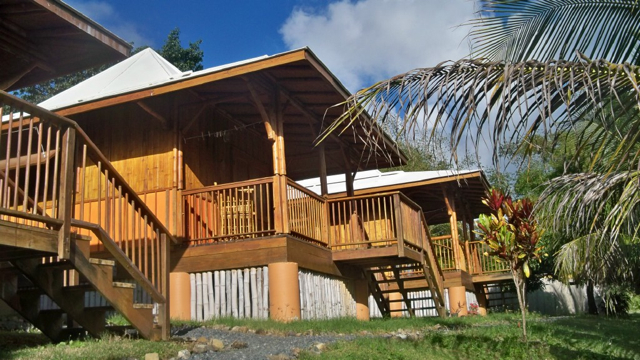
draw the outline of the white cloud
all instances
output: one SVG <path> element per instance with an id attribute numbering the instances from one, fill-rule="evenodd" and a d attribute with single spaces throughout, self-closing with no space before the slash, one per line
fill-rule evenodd
<path id="1" fill-rule="evenodd" d="M 469 29 L 457 26 L 474 17 L 474 1 L 464 0 L 363 0 L 359 1 L 341 0 L 320 8 L 295 8 L 279 31 L 286 45 L 291 49 L 309 46 L 339 79 L 352 91 L 399 73 L 418 67 L 434 66 L 445 60 L 457 60 L 468 54 L 468 46 L 464 39 Z"/>
<path id="2" fill-rule="evenodd" d="M 81 0 L 66 0 L 65 2 L 82 13 L 106 28 L 113 33 L 128 42 L 133 42 L 135 46 L 147 45 L 151 46 L 155 45 L 151 39 L 143 34 L 143 32 L 136 23 L 124 20 L 118 13 L 111 4 L 105 1 Z"/>

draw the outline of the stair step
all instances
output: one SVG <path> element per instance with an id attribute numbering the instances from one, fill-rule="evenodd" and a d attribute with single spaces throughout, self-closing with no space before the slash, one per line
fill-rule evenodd
<path id="1" fill-rule="evenodd" d="M 87 235 L 84 235 L 76 233 L 71 233 L 70 236 L 76 240 L 88 241 L 92 241 L 91 236 Z"/>
<path id="2" fill-rule="evenodd" d="M 129 283 L 123 282 L 114 282 L 112 283 L 113 287 L 126 288 L 128 288 L 135 289 L 136 285 L 136 284 Z"/>
<path id="3" fill-rule="evenodd" d="M 419 298 L 413 298 L 407 299 L 410 301 L 414 301 L 429 300 L 433 300 L 432 297 L 423 297 Z M 392 303 L 393 302 L 403 302 L 406 300 L 402 299 L 396 299 L 392 300 L 388 300 L 388 302 Z"/>
<path id="4" fill-rule="evenodd" d="M 376 282 L 380 284 L 389 283 L 395 283 L 399 281 L 421 280 L 425 280 L 425 277 L 422 275 L 416 275 L 418 276 L 404 277 L 399 278 L 401 279 L 390 278 L 392 279 L 380 280 L 376 280 Z"/>
<path id="5" fill-rule="evenodd" d="M 91 258 L 90 257 L 89 262 L 95 265 L 109 266 L 114 267 L 115 265 L 115 261 L 106 259 L 95 258 Z"/>
<path id="6" fill-rule="evenodd" d="M 104 305 L 106 306 L 100 306 L 86 307 L 85 306 L 84 311 L 113 311 L 114 309 L 113 307 L 109 305 Z M 58 313 L 62 314 L 67 313 L 62 309 L 57 308 L 59 309 L 41 309 L 40 312 L 43 313 L 51 314 Z"/>
<path id="7" fill-rule="evenodd" d="M 133 308 L 138 309 L 153 309 L 154 305 L 155 304 L 138 303 L 134 303 L 133 306 Z"/>

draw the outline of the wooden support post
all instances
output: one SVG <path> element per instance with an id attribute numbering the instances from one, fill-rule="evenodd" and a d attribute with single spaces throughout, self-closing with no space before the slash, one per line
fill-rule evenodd
<path id="1" fill-rule="evenodd" d="M 70 232 L 74 198 L 73 200 L 75 180 L 74 182 L 75 168 L 74 160 L 75 158 L 75 150 L 76 132 L 74 128 L 69 127 L 65 131 L 62 140 L 61 155 L 59 204 L 58 213 L 58 219 L 64 221 L 59 231 L 58 250 L 58 255 L 60 259 L 68 259 L 70 256 Z"/>
<path id="2" fill-rule="evenodd" d="M 191 301 L 190 296 L 191 292 L 190 285 L 190 278 L 188 273 L 180 272 L 172 272 L 170 275 L 170 285 L 171 289 L 169 297 L 172 305 L 170 311 L 170 316 L 172 319 L 189 321 L 191 317 Z"/>
<path id="3" fill-rule="evenodd" d="M 354 195 L 354 179 L 352 174 L 350 170 L 346 170 L 345 174 L 345 178 L 346 192 L 348 197 L 353 197 Z"/>
<path id="4" fill-rule="evenodd" d="M 171 245 L 165 233 L 160 235 L 160 243 L 161 255 L 160 260 L 161 264 L 160 281 L 161 293 L 165 300 L 165 304 L 158 304 L 158 321 L 162 329 L 162 339 L 167 341 L 170 337 L 170 320 L 171 316 L 170 297 L 171 290 L 170 279 L 170 269 L 171 263 L 170 259 Z"/>
<path id="5" fill-rule="evenodd" d="M 370 314 L 368 302 L 369 296 L 369 290 L 368 281 L 365 279 L 355 279 L 355 290 L 356 312 L 356 319 L 363 321 L 370 321 Z"/>
<path id="6" fill-rule="evenodd" d="M 445 188 L 442 189 L 444 199 L 450 219 L 450 224 L 452 240 L 452 247 L 453 247 L 456 265 L 456 269 L 460 270 L 467 271 L 463 248 L 460 245 L 458 229 L 458 222 L 454 198 L 449 190 Z"/>
<path id="7" fill-rule="evenodd" d="M 457 286 L 455 287 L 450 287 L 448 290 L 450 310 L 451 314 L 457 314 L 457 316 L 464 316 L 468 315 L 467 305 L 466 298 L 466 290 L 465 286 Z"/>
<path id="8" fill-rule="evenodd" d="M 396 234 L 398 250 L 398 256 L 403 258 L 405 254 L 404 239 L 404 231 L 402 223 L 401 202 L 399 194 L 394 194 L 393 197 L 395 218 L 396 230 Z"/>
<path id="9" fill-rule="evenodd" d="M 278 321 L 287 322 L 301 319 L 300 298 L 300 292 L 298 274 L 298 264 L 293 262 L 281 262 L 277 263 L 272 263 L 268 265 L 269 300 L 269 311 L 271 319 Z"/>
<path id="10" fill-rule="evenodd" d="M 318 145 L 319 152 L 320 172 L 321 195 L 324 196 L 328 195 L 327 171 L 326 164 L 325 143 L 323 142 Z"/>

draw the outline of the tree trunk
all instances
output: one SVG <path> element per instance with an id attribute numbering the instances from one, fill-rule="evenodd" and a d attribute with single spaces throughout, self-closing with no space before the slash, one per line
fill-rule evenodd
<path id="1" fill-rule="evenodd" d="M 522 324 L 523 338 L 525 342 L 527 342 L 526 319 L 526 282 L 523 274 L 521 268 L 517 271 L 512 269 L 512 274 L 515 286 L 522 317 Z"/>
<path id="2" fill-rule="evenodd" d="M 592 280 L 589 280 L 587 284 L 586 292 L 587 296 L 588 310 L 588 314 L 597 315 L 598 313 L 597 305 L 595 299 L 594 290 L 594 286 Z"/>

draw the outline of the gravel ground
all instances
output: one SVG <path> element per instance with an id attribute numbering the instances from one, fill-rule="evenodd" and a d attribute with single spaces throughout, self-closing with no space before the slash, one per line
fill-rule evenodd
<path id="1" fill-rule="evenodd" d="M 269 334 L 258 334 L 247 332 L 223 330 L 211 328 L 199 327 L 200 328 L 184 329 L 180 330 L 175 333 L 173 337 L 185 340 L 194 340 L 202 337 L 221 340 L 226 347 L 222 350 L 217 352 L 213 351 L 207 351 L 206 353 L 196 354 L 192 353 L 190 359 L 228 359 L 232 360 L 247 359 L 268 359 L 268 356 L 273 355 L 284 354 L 294 358 L 294 349 L 308 350 L 316 344 L 320 343 L 327 344 L 341 340 L 352 340 L 355 336 L 349 335 L 313 335 L 291 334 L 288 336 Z M 243 342 L 247 344 L 247 348 L 235 349 L 229 347 L 234 341 Z"/>

